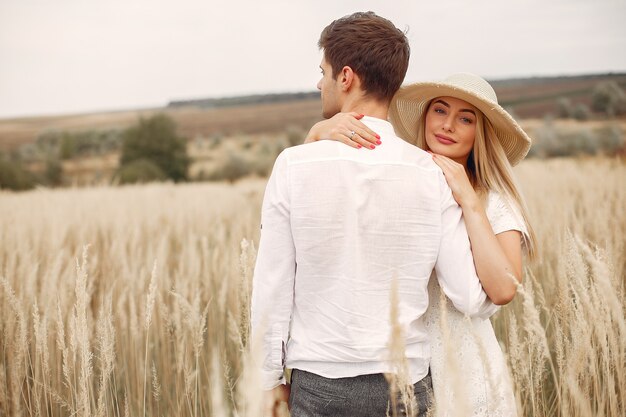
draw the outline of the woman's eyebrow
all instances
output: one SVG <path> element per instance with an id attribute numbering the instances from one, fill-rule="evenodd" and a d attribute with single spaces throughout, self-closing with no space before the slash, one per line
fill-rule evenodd
<path id="1" fill-rule="evenodd" d="M 452 107 L 446 102 L 443 100 L 439 99 L 434 102 L 435 104 L 438 103 L 439 103 L 443 105 L 448 108 Z M 474 115 L 475 117 L 476 113 L 471 109 L 462 109 L 458 111 L 461 112 L 468 112 Z"/>

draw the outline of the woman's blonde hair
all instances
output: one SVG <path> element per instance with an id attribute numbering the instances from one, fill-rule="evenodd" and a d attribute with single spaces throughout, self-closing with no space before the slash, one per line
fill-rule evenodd
<path id="1" fill-rule="evenodd" d="M 480 194 L 492 190 L 502 195 L 506 201 L 512 203 L 520 214 L 527 230 L 527 234 L 521 233 L 530 258 L 534 260 L 536 253 L 536 240 L 534 231 L 530 222 L 526 205 L 514 178 L 511 165 L 490 122 L 479 110 L 476 115 L 476 132 L 473 148 L 468 157 L 467 166 L 471 176 L 470 180 Z M 417 137 L 415 145 L 428 151 L 425 135 L 425 125 L 426 115 L 430 109 L 432 101 L 426 106 L 426 110 L 417 125 Z"/>

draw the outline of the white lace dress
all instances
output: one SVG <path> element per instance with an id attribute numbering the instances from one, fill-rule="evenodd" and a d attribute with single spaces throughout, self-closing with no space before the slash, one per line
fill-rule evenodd
<path id="1" fill-rule="evenodd" d="M 490 319 L 471 319 L 455 309 L 450 301 L 443 296 L 435 276 L 431 276 L 429 284 L 429 308 L 425 316 L 425 321 L 431 343 L 431 370 L 437 417 L 478 416 L 484 417 L 517 416 L 512 384 L 508 371 L 504 355 L 497 340 Z M 489 192 L 486 213 L 495 235 L 510 230 L 517 230 L 526 233 L 526 229 L 517 211 L 512 209 L 498 193 Z"/>

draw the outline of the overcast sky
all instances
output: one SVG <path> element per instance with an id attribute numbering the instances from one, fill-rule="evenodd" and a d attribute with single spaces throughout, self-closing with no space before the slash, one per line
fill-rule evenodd
<path id="1" fill-rule="evenodd" d="M 0 0 L 0 118 L 30 115 L 55 114 L 164 106 L 169 100 L 229 96 L 255 93 L 313 91 L 318 80 L 320 55 L 316 44 L 321 30 L 334 19 L 355 11 L 372 10 L 394 22 L 399 28 L 407 29 L 412 49 L 411 63 L 405 82 L 442 78 L 458 71 L 473 72 L 491 79 L 516 77 L 626 71 L 626 2 L 622 0 L 396 0 L 392 1 L 312 0 L 215 1 L 211 0 Z"/>

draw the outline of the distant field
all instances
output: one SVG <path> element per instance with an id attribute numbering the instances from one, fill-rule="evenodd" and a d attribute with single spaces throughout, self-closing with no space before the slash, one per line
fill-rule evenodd
<path id="1" fill-rule="evenodd" d="M 309 128 L 312 124 L 321 119 L 321 108 L 319 99 L 300 101 L 220 108 L 179 107 L 90 114 L 25 118 L 0 120 L 0 150 L 9 150 L 26 143 L 33 143 L 40 134 L 49 131 L 69 131 L 102 130 L 126 128 L 135 123 L 139 117 L 148 117 L 160 112 L 168 114 L 176 121 L 181 135 L 189 139 L 193 139 L 200 136 L 204 137 L 265 132 L 279 132 L 291 125 Z"/>
<path id="2" fill-rule="evenodd" d="M 250 104 L 245 104 L 246 97 L 239 100 L 225 99 L 220 108 L 219 100 L 211 101 L 213 107 L 202 107 L 202 100 L 195 105 L 186 106 L 179 103 L 171 107 L 116 112 L 8 119 L 0 120 L 0 150 L 9 150 L 26 143 L 32 143 L 40 134 L 51 131 L 76 131 L 118 129 L 130 126 L 141 116 L 146 117 L 158 112 L 167 113 L 178 123 L 180 134 L 190 139 L 204 137 L 279 132 L 284 131 L 286 126 L 296 126 L 307 130 L 313 123 L 321 118 L 319 99 L 312 99 L 305 95 L 305 99 L 288 101 L 288 97 L 277 103 L 258 103 L 259 97 L 248 98 Z M 596 84 L 602 81 L 613 80 L 626 89 L 626 74 L 615 74 L 556 78 L 537 78 L 502 80 L 492 81 L 500 102 L 506 108 L 511 108 L 518 118 L 542 118 L 546 113 L 558 114 L 557 98 L 566 97 L 574 103 L 590 104 L 591 92 Z M 231 103 L 245 103 L 236 105 Z"/>
<path id="3" fill-rule="evenodd" d="M 626 90 L 626 74 L 617 74 L 613 75 L 605 75 L 555 78 L 537 78 L 495 81 L 492 83 L 497 93 L 500 105 L 513 110 L 517 118 L 540 118 L 549 113 L 554 115 L 558 114 L 558 108 L 557 99 L 562 98 L 567 98 L 574 104 L 581 103 L 591 106 L 591 98 L 594 87 L 600 82 L 611 80 L 619 84 L 622 88 Z"/>

